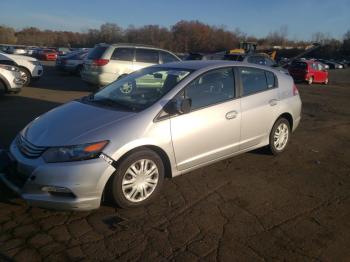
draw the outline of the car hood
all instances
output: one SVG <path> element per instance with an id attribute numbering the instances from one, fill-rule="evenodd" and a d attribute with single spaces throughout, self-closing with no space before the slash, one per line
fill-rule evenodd
<path id="1" fill-rule="evenodd" d="M 113 110 L 82 103 L 77 101 L 73 101 L 56 108 L 35 119 L 22 130 L 21 135 L 31 143 L 37 146 L 43 146 L 47 147 L 54 146 L 61 146 L 74 145 L 83 143 L 96 142 L 90 140 L 91 138 L 88 134 L 92 133 L 96 134 L 104 128 L 131 116 L 137 114 L 133 112 L 119 111 Z M 99 135 L 103 138 L 103 133 Z"/>
<path id="2" fill-rule="evenodd" d="M 14 61 L 18 60 L 33 61 L 37 61 L 37 59 L 34 59 L 36 58 L 20 55 L 8 54 L 0 53 L 0 57 L 4 57 L 10 60 L 14 60 Z"/>

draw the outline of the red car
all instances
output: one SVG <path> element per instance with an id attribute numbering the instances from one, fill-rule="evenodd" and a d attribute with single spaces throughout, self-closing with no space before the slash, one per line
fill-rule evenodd
<path id="1" fill-rule="evenodd" d="M 316 83 L 321 83 L 328 84 L 329 79 L 328 76 L 328 72 L 323 64 L 315 61 L 309 60 L 304 60 L 302 61 L 296 61 L 292 63 L 288 69 L 289 72 L 295 81 L 305 81 L 309 84 Z"/>
<path id="2" fill-rule="evenodd" d="M 39 56 L 40 61 L 41 60 L 54 61 L 57 59 L 57 52 L 51 49 L 45 49 L 41 51 L 40 51 L 38 56 Z"/>

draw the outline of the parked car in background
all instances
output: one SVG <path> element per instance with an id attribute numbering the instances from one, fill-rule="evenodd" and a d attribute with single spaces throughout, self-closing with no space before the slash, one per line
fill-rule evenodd
<path id="1" fill-rule="evenodd" d="M 48 61 L 55 61 L 57 59 L 57 55 L 58 56 L 56 51 L 52 49 L 43 49 L 39 51 L 37 55 L 38 57 L 38 59 Z"/>
<path id="2" fill-rule="evenodd" d="M 128 44 L 114 44 L 110 45 L 104 44 L 99 44 L 90 52 L 84 62 L 84 69 L 82 73 L 82 79 L 87 82 L 94 85 L 103 86 L 108 84 L 132 72 L 151 65 L 167 63 L 181 60 L 174 54 L 168 51 L 161 49 L 142 45 Z"/>
<path id="3" fill-rule="evenodd" d="M 323 59 L 319 59 L 316 61 L 318 61 L 329 66 L 329 69 L 343 69 L 343 66 L 342 65 L 337 63 L 333 61 Z"/>
<path id="4" fill-rule="evenodd" d="M 9 60 L 14 62 L 18 66 L 21 76 L 21 77 L 24 81 L 23 86 L 28 86 L 31 82 L 31 81 L 39 79 L 43 74 L 43 67 L 41 63 L 36 59 L 31 57 L 19 55 L 13 55 L 4 53 L 0 51 L 0 60 Z"/>
<path id="5" fill-rule="evenodd" d="M 63 56 L 68 54 L 72 51 L 68 48 L 64 47 L 59 47 L 55 49 L 56 51 L 58 56 Z"/>
<path id="6" fill-rule="evenodd" d="M 73 52 L 64 56 L 59 56 L 56 61 L 56 69 L 59 71 L 73 73 L 79 75 L 81 75 L 81 73 L 83 69 L 83 63 L 88 53 L 88 50 L 84 50 L 86 51 L 81 51 Z"/>
<path id="7" fill-rule="evenodd" d="M 289 72 L 295 81 L 305 81 L 309 84 L 316 83 L 321 83 L 328 84 L 329 80 L 328 72 L 324 66 L 323 65 L 323 64 L 313 60 L 302 60 L 298 61 L 294 61 L 289 67 Z"/>
<path id="8" fill-rule="evenodd" d="M 267 146 L 273 155 L 280 154 L 285 151 L 293 131 L 298 127 L 301 116 L 301 101 L 292 77 L 271 68 L 252 64 L 223 61 L 185 61 L 149 67 L 137 71 L 115 82 L 95 94 L 65 104 L 37 118 L 25 127 L 14 140 L 10 147 L 10 153 L 21 173 L 11 172 L 11 162 L 0 177 L 7 186 L 18 193 L 33 206 L 70 210 L 88 210 L 100 207 L 102 197 L 108 195 L 121 207 L 135 207 L 150 203 L 160 191 L 165 176 L 174 177 L 227 158 L 258 148 Z"/>
<path id="9" fill-rule="evenodd" d="M 261 65 L 263 66 L 272 67 L 286 74 L 289 74 L 288 70 L 284 68 L 278 66 L 278 64 L 267 55 L 261 54 L 225 54 L 223 58 L 224 60 L 233 61 L 243 62 Z"/>
<path id="10" fill-rule="evenodd" d="M 26 46 L 9 46 L 6 51 L 7 53 L 12 54 L 24 55 L 27 54 Z"/>
<path id="11" fill-rule="evenodd" d="M 22 78 L 21 77 L 18 67 L 14 65 L 9 64 L 7 60 L 3 60 L 5 61 L 0 60 L 0 96 L 6 93 L 18 93 L 20 92 L 24 82 Z"/>

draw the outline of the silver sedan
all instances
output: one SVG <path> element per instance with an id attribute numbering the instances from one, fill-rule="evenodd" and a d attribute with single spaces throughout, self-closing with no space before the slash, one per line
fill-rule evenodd
<path id="1" fill-rule="evenodd" d="M 301 116 L 301 102 L 298 92 L 291 77 L 271 68 L 252 64 L 223 61 L 187 61 L 153 66 L 139 70 L 111 84 L 95 94 L 63 105 L 35 119 L 24 128 L 14 140 L 7 155 L 8 163 L 3 169 L 1 179 L 11 188 L 23 197 L 31 205 L 49 208 L 72 210 L 89 210 L 99 207 L 104 195 L 108 195 L 119 207 L 132 207 L 146 204 L 153 200 L 160 191 L 164 177 L 174 177 L 227 158 L 261 147 L 268 147 L 272 154 L 281 154 L 286 148 L 293 132 L 298 126 Z"/>

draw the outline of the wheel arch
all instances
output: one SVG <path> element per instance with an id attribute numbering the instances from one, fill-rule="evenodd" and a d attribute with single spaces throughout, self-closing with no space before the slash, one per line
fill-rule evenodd
<path id="1" fill-rule="evenodd" d="M 31 78 L 32 78 L 32 74 L 30 69 L 22 65 L 20 65 L 17 67 L 24 69 L 29 73 L 30 77 Z"/>
<path id="2" fill-rule="evenodd" d="M 161 148 L 157 146 L 153 145 L 142 145 L 134 148 L 124 153 L 119 159 L 114 161 L 111 165 L 116 169 L 119 164 L 127 157 L 131 154 L 135 152 L 139 151 L 143 149 L 148 149 L 158 154 L 161 158 L 163 162 L 164 166 L 164 171 L 165 178 L 171 178 L 172 176 L 172 171 L 170 159 L 166 152 Z M 112 178 L 115 174 L 115 170 L 108 178 L 104 184 L 104 187 L 102 193 L 102 198 L 103 200 L 106 196 L 106 192 L 107 194 L 110 187 L 110 184 L 112 180 Z"/>
<path id="3" fill-rule="evenodd" d="M 293 126 L 294 122 L 293 123 L 293 118 L 292 114 L 289 113 L 289 112 L 285 112 L 283 113 L 277 117 L 277 118 L 274 123 L 275 124 L 278 119 L 283 118 L 287 119 L 288 123 L 289 121 L 290 129 L 293 130 Z"/>
<path id="4" fill-rule="evenodd" d="M 0 83 L 4 85 L 5 89 L 5 93 L 6 92 L 9 90 L 10 86 L 8 80 L 0 75 Z"/>

